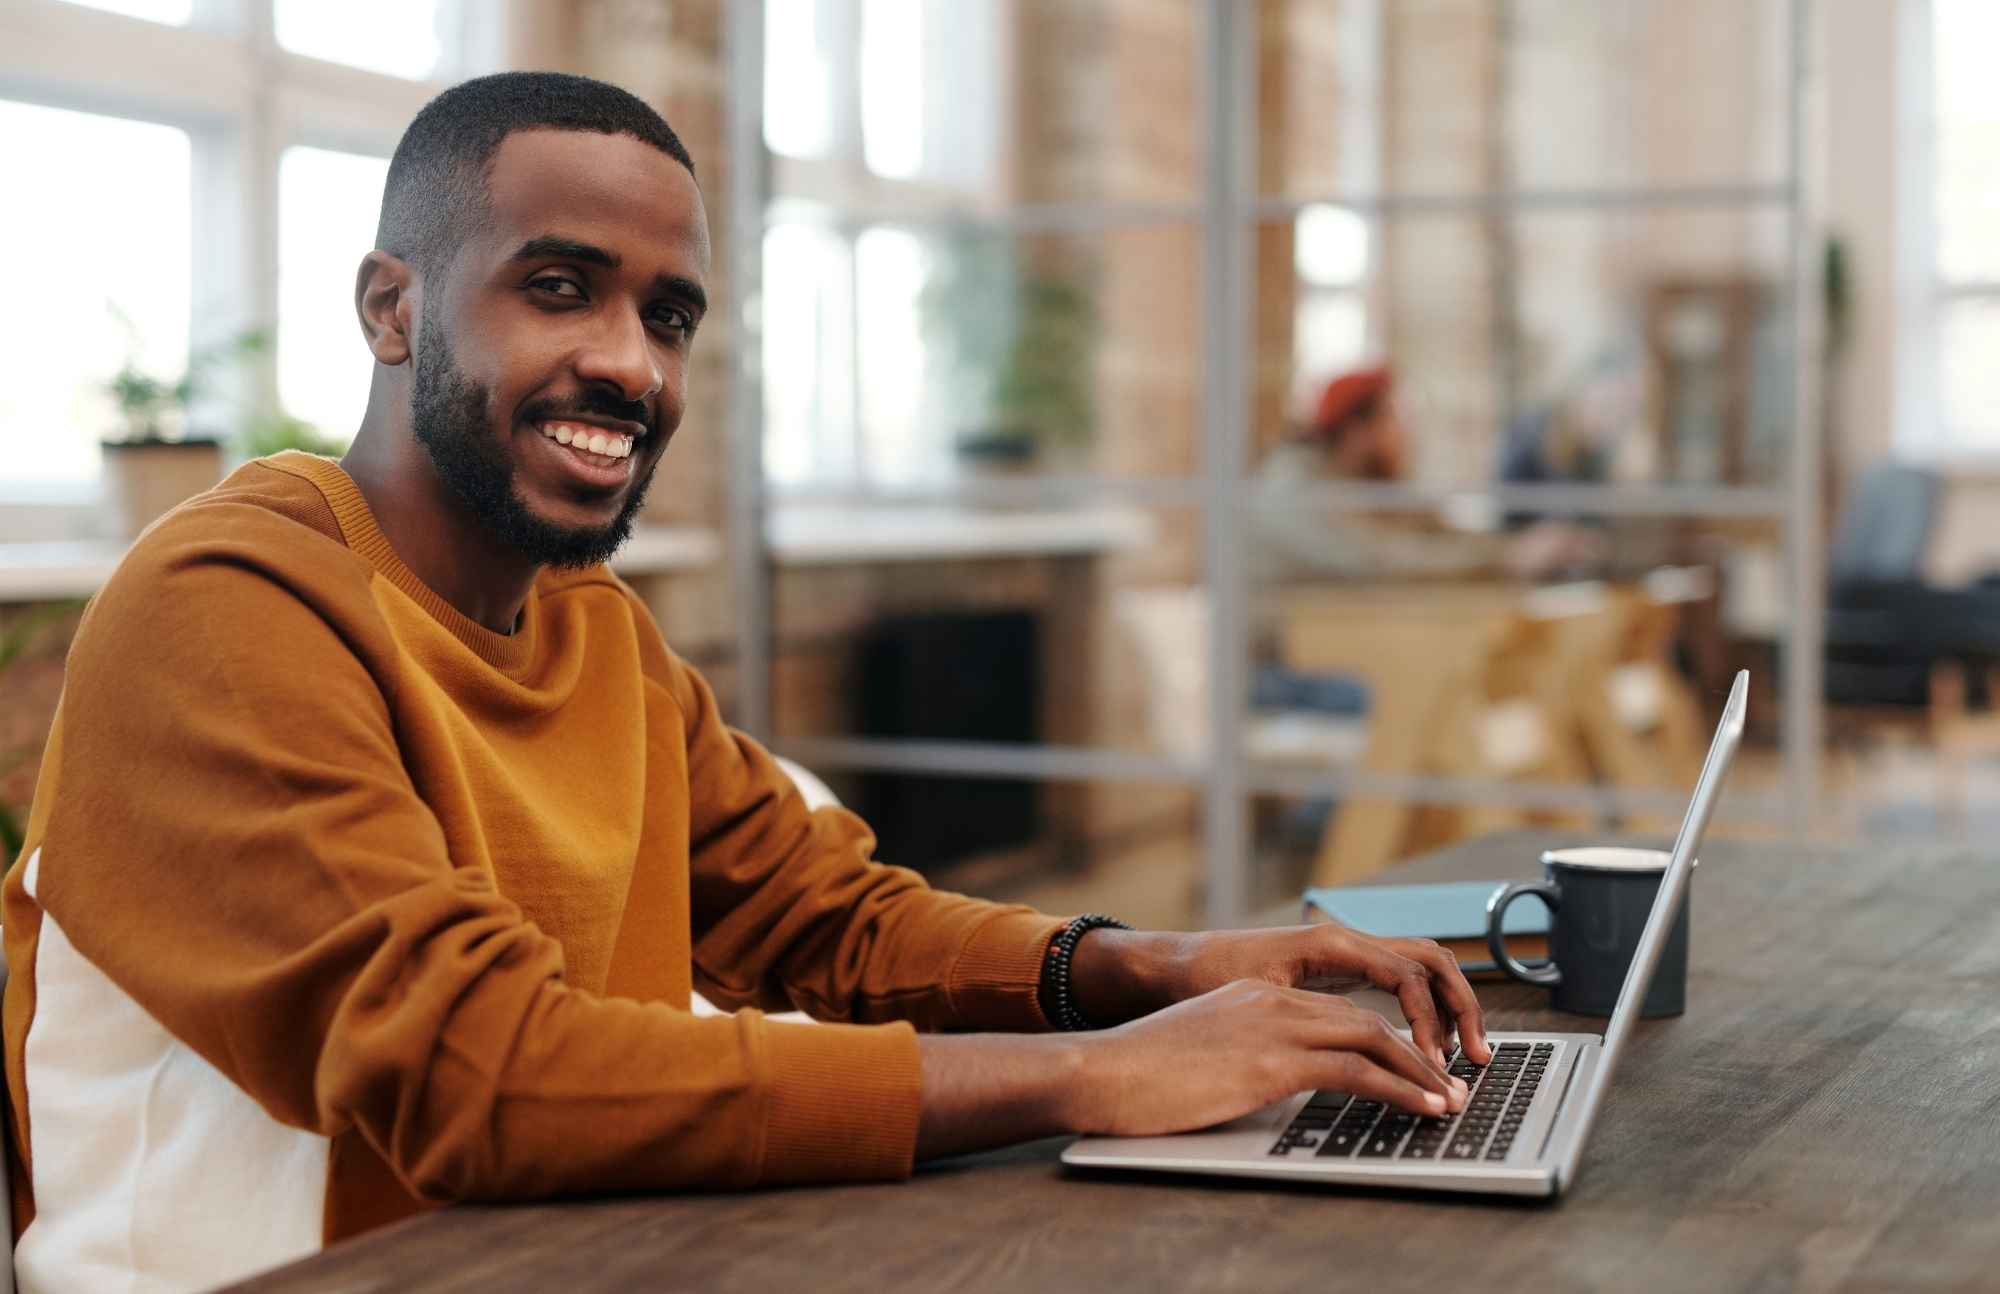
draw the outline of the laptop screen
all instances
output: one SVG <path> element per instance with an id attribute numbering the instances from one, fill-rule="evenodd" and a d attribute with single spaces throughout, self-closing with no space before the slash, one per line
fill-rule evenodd
<path id="1" fill-rule="evenodd" d="M 1743 731 L 1747 701 L 1748 672 L 1739 670 L 1702 769 L 1651 912 L 1629 968 L 1605 1036 L 1602 1083 L 1607 1078 L 1637 1018 L 1670 933 L 1702 839 Z"/>

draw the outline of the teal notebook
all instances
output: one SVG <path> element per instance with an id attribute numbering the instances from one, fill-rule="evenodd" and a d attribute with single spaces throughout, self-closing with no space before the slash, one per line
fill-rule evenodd
<path id="1" fill-rule="evenodd" d="M 1453 949 L 1466 972 L 1497 970 L 1486 944 L 1486 903 L 1506 882 L 1480 882 L 1308 888 L 1305 892 L 1306 917 L 1310 920 L 1314 909 L 1350 927 L 1384 938 L 1431 938 Z M 1517 957 L 1530 966 L 1545 963 L 1549 922 L 1547 909 L 1538 901 L 1526 898 L 1509 905 L 1503 928 Z"/>

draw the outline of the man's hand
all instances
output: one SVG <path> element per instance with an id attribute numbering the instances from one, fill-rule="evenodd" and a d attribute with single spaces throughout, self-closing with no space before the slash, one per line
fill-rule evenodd
<path id="1" fill-rule="evenodd" d="M 1057 1133 L 1161 1135 L 1211 1126 L 1252 1112 L 1273 1101 L 1312 1088 L 1336 1089 L 1437 1118 L 1464 1107 L 1467 1088 L 1378 1015 L 1338 997 L 1258 980 L 1239 980 L 1117 1027 L 1091 1033 L 1043 1035 L 927 1035 L 922 1038 L 924 1099 L 916 1153 L 921 1160 Z"/>
<path id="2" fill-rule="evenodd" d="M 1415 1113 L 1440 1116 L 1463 1107 L 1467 1088 L 1375 1013 L 1339 997 L 1255 980 L 1241 980 L 1089 1038 L 1074 1118 L 1078 1130 L 1116 1135 L 1156 1135 L 1215 1125 L 1306 1089 L 1328 1088 L 1386 1102 Z"/>
<path id="3" fill-rule="evenodd" d="M 1078 1005 L 1093 1023 L 1118 1025 L 1093 1032 L 1037 1035 L 926 1035 L 918 1157 L 924 1159 L 1065 1132 L 1122 1135 L 1161 1135 L 1215 1125 L 1302 1090 L 1325 1088 L 1382 1100 L 1418 1114 L 1439 1115 L 1462 1108 L 1467 1088 L 1444 1071 L 1444 1051 L 1456 1030 L 1473 1061 L 1491 1061 L 1479 1005 L 1452 956 L 1430 940 L 1381 940 L 1336 924 L 1182 935 L 1094 928 L 1081 938 L 1072 954 L 1071 981 Z M 1396 994 L 1413 1028 L 1407 1039 L 1377 1014 L 1321 990 L 1372 984 Z"/>
<path id="4" fill-rule="evenodd" d="M 1451 954 L 1429 939 L 1391 940 L 1372 937 L 1335 923 L 1283 928 L 1187 934 L 1094 930 L 1082 937 L 1072 958 L 1072 982 L 1079 1006 L 1092 1021 L 1109 1023 L 1132 1019 L 1244 979 L 1286 988 L 1342 991 L 1369 984 L 1395 994 L 1410 1025 L 1414 1044 L 1441 1069 L 1455 1032 L 1474 1062 L 1490 1061 L 1479 1002 Z"/>

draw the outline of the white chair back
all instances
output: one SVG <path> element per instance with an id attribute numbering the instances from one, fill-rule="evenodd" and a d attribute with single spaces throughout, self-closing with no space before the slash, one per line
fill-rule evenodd
<path id="1" fill-rule="evenodd" d="M 773 759 L 793 781 L 810 809 L 839 806 L 838 799 L 822 780 L 799 764 L 784 757 L 774 755 Z M 691 1005 L 693 1014 L 702 1016 L 726 1014 L 697 993 L 693 993 Z M 786 1012 L 772 1015 L 772 1019 L 809 1023 L 812 1019 L 802 1012 Z M 12 1294 L 11 1284 L 0 1294 Z"/>
<path id="2" fill-rule="evenodd" d="M 839 800 L 825 783 L 810 771 L 786 757 L 773 755 L 773 759 L 791 779 L 805 800 L 808 807 L 814 810 L 825 807 L 838 807 Z"/>

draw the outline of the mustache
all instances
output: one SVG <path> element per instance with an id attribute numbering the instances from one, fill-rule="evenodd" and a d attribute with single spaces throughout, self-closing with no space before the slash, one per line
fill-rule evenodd
<path id="1" fill-rule="evenodd" d="M 534 422 L 591 416 L 635 423 L 643 427 L 649 437 L 658 430 L 653 410 L 643 401 L 627 401 L 602 392 L 588 392 L 575 399 L 548 399 L 534 402 L 525 407 L 523 415 L 525 421 Z"/>

